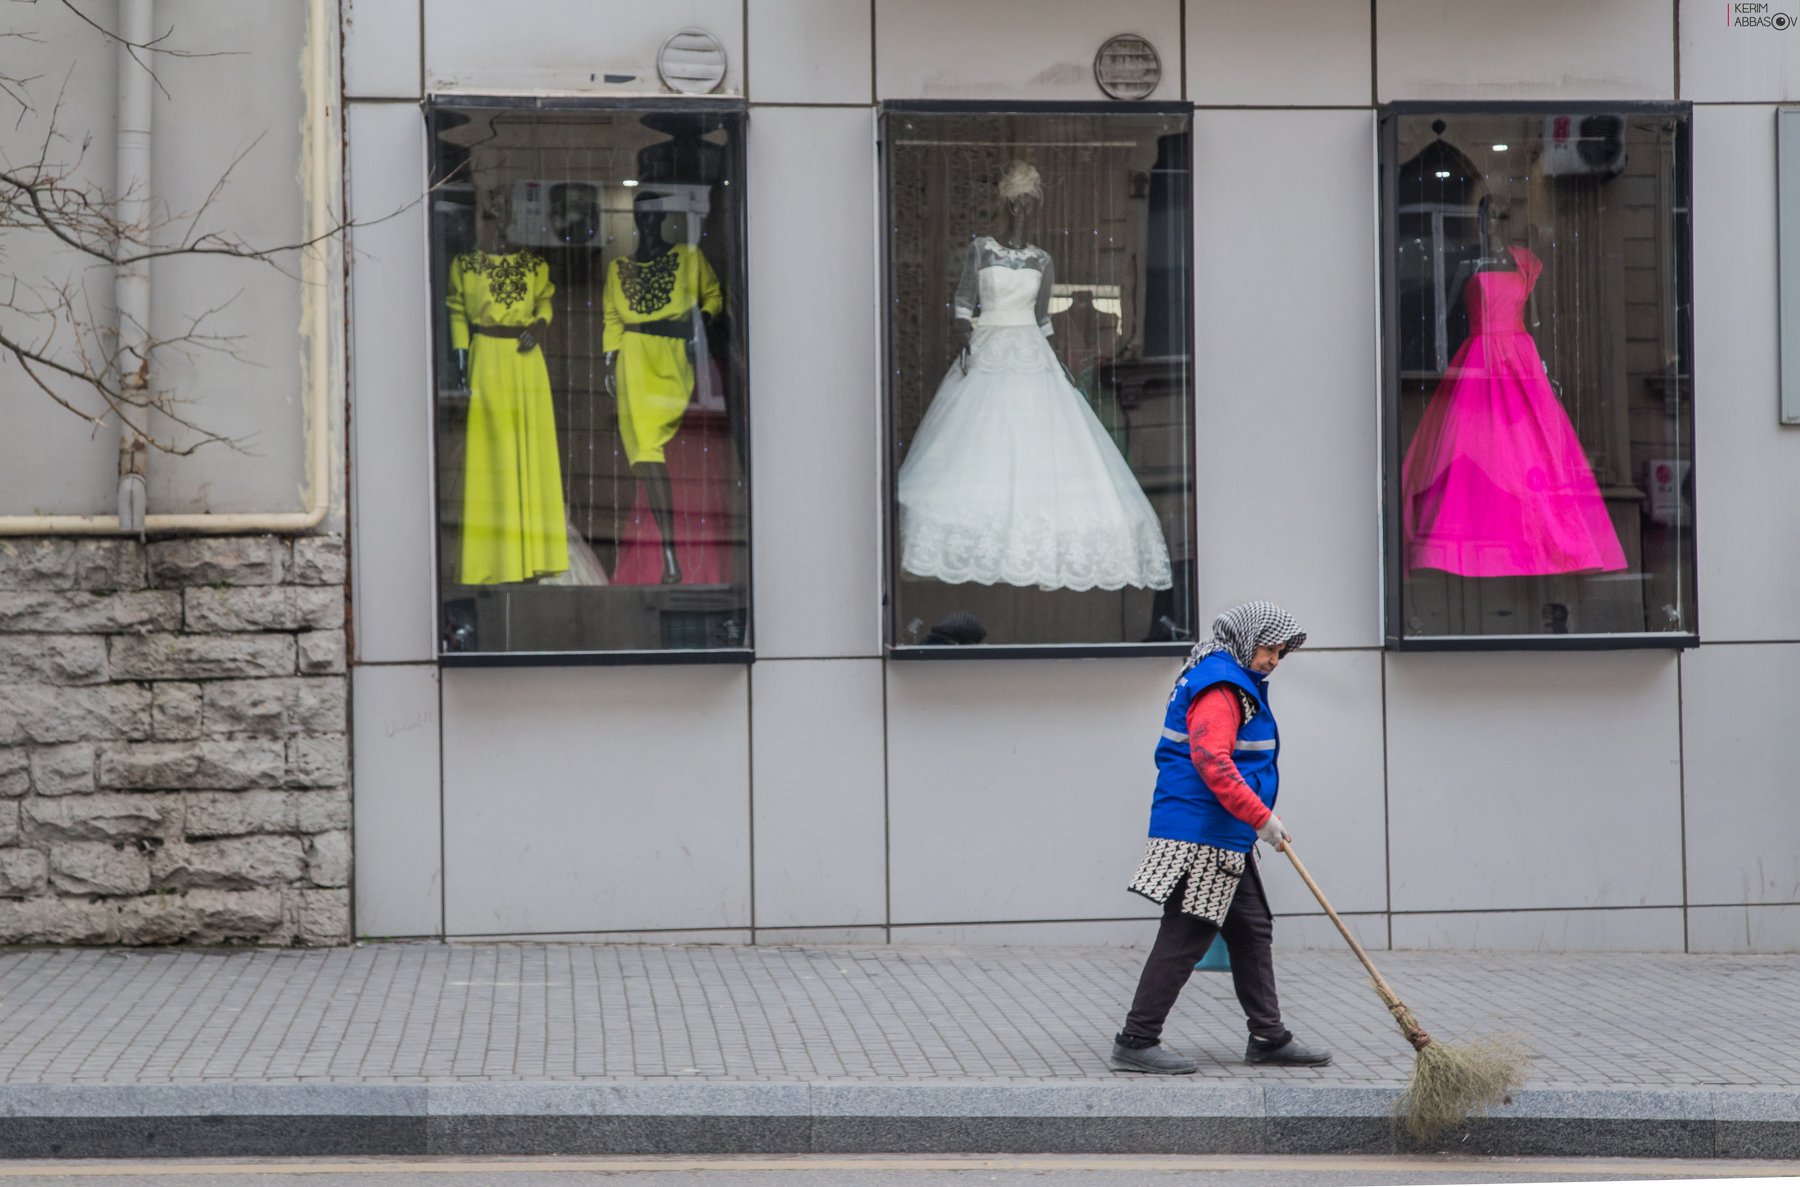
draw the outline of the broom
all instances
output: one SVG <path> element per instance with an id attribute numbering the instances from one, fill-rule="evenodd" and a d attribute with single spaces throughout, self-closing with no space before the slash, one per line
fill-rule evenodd
<path id="1" fill-rule="evenodd" d="M 1486 1039 L 1465 1046 L 1434 1040 L 1384 980 L 1358 941 L 1332 907 L 1288 841 L 1279 846 L 1366 969 L 1377 992 L 1415 1052 L 1415 1061 L 1407 1087 L 1396 1103 L 1395 1113 L 1411 1136 L 1427 1140 L 1467 1120 L 1474 1112 L 1511 1101 L 1511 1095 L 1522 1084 L 1529 1060 L 1521 1045 L 1512 1040 Z"/>

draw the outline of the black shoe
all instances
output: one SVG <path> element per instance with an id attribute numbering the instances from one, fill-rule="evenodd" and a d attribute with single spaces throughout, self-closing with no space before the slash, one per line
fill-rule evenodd
<path id="1" fill-rule="evenodd" d="M 1289 1033 L 1273 1042 L 1253 1037 L 1249 1039 L 1245 1055 L 1245 1062 L 1253 1065 L 1270 1064 L 1288 1066 L 1305 1066 L 1312 1067 L 1329 1065 L 1333 1058 L 1328 1051 L 1310 1048 L 1302 1044 Z"/>
<path id="2" fill-rule="evenodd" d="M 1193 1074 L 1198 1068 L 1194 1060 L 1176 1055 L 1160 1044 L 1138 1048 L 1127 1047 L 1115 1041 L 1111 1055 L 1111 1065 L 1115 1070 L 1168 1075 L 1180 1075 Z"/>

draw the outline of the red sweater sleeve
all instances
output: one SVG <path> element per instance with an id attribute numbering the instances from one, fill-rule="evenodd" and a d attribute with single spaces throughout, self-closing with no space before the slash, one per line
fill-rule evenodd
<path id="1" fill-rule="evenodd" d="M 1243 779 L 1231 757 L 1241 720 L 1241 708 L 1234 692 L 1228 686 L 1216 685 L 1205 690 L 1190 703 L 1187 719 L 1190 755 L 1205 784 L 1232 815 L 1253 827 L 1260 827 L 1272 813 Z"/>

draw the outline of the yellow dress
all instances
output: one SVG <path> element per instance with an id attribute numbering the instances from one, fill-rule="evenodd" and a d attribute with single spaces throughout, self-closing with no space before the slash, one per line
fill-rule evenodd
<path id="1" fill-rule="evenodd" d="M 507 583 L 563 572 L 569 568 L 567 532 L 555 421 L 548 373 L 541 344 L 520 352 L 518 339 L 479 333 L 483 326 L 520 327 L 550 320 L 553 288 L 545 261 L 534 253 L 491 254 L 477 251 L 458 255 L 451 265 L 447 300 L 453 346 L 469 351 L 470 404 L 466 435 L 461 547 L 457 581 L 466 584 Z"/>
<path id="2" fill-rule="evenodd" d="M 664 462 L 664 447 L 674 435 L 693 391 L 695 376 L 687 339 L 632 329 L 649 323 L 663 323 L 662 327 L 679 333 L 685 325 L 691 333 L 695 308 L 712 317 L 722 309 L 722 294 L 717 275 L 700 251 L 692 245 L 679 244 L 649 262 L 623 257 L 610 262 L 603 297 L 603 351 L 616 353 L 615 371 L 620 429 L 629 463 Z"/>

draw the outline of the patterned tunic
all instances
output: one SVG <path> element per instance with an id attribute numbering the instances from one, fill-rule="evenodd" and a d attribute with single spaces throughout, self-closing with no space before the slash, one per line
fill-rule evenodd
<path id="1" fill-rule="evenodd" d="M 1166 902 L 1184 875 L 1188 878 L 1181 904 L 1181 912 L 1222 926 L 1251 855 L 1190 842 L 1153 837 L 1148 840 L 1145 856 L 1127 889 L 1161 904 Z"/>

